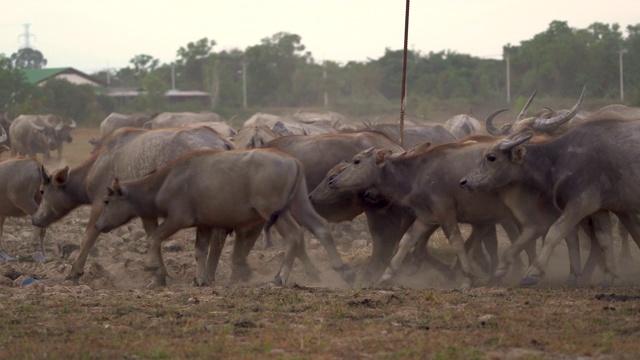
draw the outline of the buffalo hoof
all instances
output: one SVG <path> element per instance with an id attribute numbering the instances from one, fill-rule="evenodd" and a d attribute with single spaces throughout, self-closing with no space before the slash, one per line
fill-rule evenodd
<path id="1" fill-rule="evenodd" d="M 341 276 L 344 281 L 351 286 L 353 286 L 355 282 L 356 275 L 354 271 L 349 265 L 345 264 L 340 267 L 341 268 L 335 269 Z"/>
<path id="2" fill-rule="evenodd" d="M 73 282 L 78 282 L 78 281 L 83 274 L 83 272 L 75 272 L 73 271 L 69 273 L 65 279 L 66 280 L 75 281 Z"/>
<path id="3" fill-rule="evenodd" d="M 599 282 L 598 281 L 598 286 L 601 287 L 611 287 L 613 284 L 612 280 L 604 279 Z"/>
<path id="4" fill-rule="evenodd" d="M 500 268 L 496 270 L 493 275 L 493 278 L 497 280 L 500 280 L 504 278 L 508 270 Z"/>
<path id="5" fill-rule="evenodd" d="M 194 277 L 193 281 L 193 285 L 196 287 L 202 287 L 207 286 L 207 282 L 203 280 L 199 279 L 196 277 Z"/>
<path id="6" fill-rule="evenodd" d="M 319 283 L 321 280 L 319 273 L 320 272 L 315 272 L 313 273 L 309 273 L 307 274 L 307 278 L 313 283 Z"/>
<path id="7" fill-rule="evenodd" d="M 252 274 L 252 270 L 251 269 L 247 267 L 248 268 L 241 268 L 233 270 L 231 275 L 230 278 L 231 282 L 234 283 L 246 282 L 250 280 Z"/>
<path id="8" fill-rule="evenodd" d="M 579 283 L 578 277 L 574 275 L 570 275 L 563 284 L 567 287 L 577 287 Z"/>
<path id="9" fill-rule="evenodd" d="M 284 284 L 284 283 L 280 275 L 279 274 L 275 276 L 272 282 L 273 285 L 279 286 L 283 286 Z"/>
<path id="10" fill-rule="evenodd" d="M 469 278 L 465 278 L 462 283 L 460 288 L 463 290 L 469 290 L 472 286 L 472 280 Z"/>
<path id="11" fill-rule="evenodd" d="M 389 287 L 393 286 L 393 280 L 395 276 L 394 277 L 395 274 L 391 272 L 385 271 L 385 272 L 381 277 L 377 283 L 376 285 L 380 287 Z"/>
<path id="12" fill-rule="evenodd" d="M 521 279 L 519 283 L 520 286 L 526 286 L 524 287 L 532 286 L 536 284 L 540 281 L 540 277 L 534 275 L 530 275 Z"/>

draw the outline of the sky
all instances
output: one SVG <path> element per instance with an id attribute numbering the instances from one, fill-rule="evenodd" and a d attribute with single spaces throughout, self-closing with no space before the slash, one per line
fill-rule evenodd
<path id="1" fill-rule="evenodd" d="M 386 49 L 397 50 L 403 49 L 406 1 L 402 0 L 184 0 L 177 1 L 155 0 L 30 0 L 26 1 L 0 0 L 0 53 L 9 56 L 25 45 L 24 24 L 29 24 L 31 47 L 41 51 L 48 62 L 47 67 L 72 67 L 90 74 L 108 68 L 117 69 L 129 66 L 129 60 L 139 54 L 148 54 L 166 64 L 175 61 L 177 49 L 205 37 L 216 41 L 214 52 L 235 49 L 244 50 L 279 32 L 287 32 L 301 36 L 301 42 L 317 62 L 328 60 L 344 63 L 351 61 L 365 61 L 383 56 Z M 553 20 L 566 21 L 571 28 L 583 29 L 596 22 L 619 25 L 626 37 L 626 26 L 640 24 L 640 7 L 636 0 L 531 0 L 411 0 L 410 7 L 408 47 L 412 50 L 426 54 L 445 50 L 485 58 L 501 58 L 503 45 L 517 45 L 546 30 Z"/>

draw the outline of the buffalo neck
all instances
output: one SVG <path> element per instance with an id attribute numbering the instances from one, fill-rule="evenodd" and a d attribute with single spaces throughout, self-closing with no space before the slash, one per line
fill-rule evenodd
<path id="1" fill-rule="evenodd" d="M 380 169 L 380 173 L 373 185 L 388 198 L 400 201 L 411 193 L 413 178 L 417 174 L 416 167 L 417 162 L 415 157 L 399 157 L 395 158 L 391 157 L 386 160 L 384 164 Z"/>
<path id="2" fill-rule="evenodd" d="M 526 152 L 523 163 L 522 181 L 525 185 L 536 189 L 545 192 L 553 187 L 553 172 L 557 162 L 559 154 L 563 149 L 555 142 L 551 141 L 546 143 L 525 145 Z"/>
<path id="3" fill-rule="evenodd" d="M 87 178 L 88 180 L 88 175 L 91 169 L 91 163 L 83 163 L 69 171 L 67 182 L 65 186 L 68 194 L 72 199 L 74 204 L 77 206 L 91 204 L 92 202 L 88 189 Z"/>
<path id="4" fill-rule="evenodd" d="M 136 214 L 140 217 L 152 217 L 164 216 L 166 212 L 158 208 L 156 200 L 156 197 L 165 180 L 167 172 L 160 170 L 142 178 L 124 182 L 123 185 L 126 189 L 128 197 L 135 210 Z"/>

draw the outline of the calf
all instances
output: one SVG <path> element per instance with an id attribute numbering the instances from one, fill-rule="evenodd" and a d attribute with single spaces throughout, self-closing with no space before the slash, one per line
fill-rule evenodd
<path id="1" fill-rule="evenodd" d="M 150 248 L 147 259 L 147 267 L 156 269 L 156 281 L 160 284 L 165 284 L 167 271 L 161 255 L 161 243 L 177 231 L 190 227 L 196 227 L 199 234 L 206 234 L 217 228 L 237 231 L 241 234 L 247 230 L 256 229 L 255 225 L 267 222 L 267 228 L 273 224 L 288 243 L 288 248 L 281 267 L 274 280 L 276 284 L 285 284 L 296 256 L 300 256 L 306 264 L 307 271 L 314 274 L 318 271 L 311 265 L 304 249 L 303 233 L 298 223 L 312 232 L 327 249 L 332 268 L 342 274 L 346 281 L 351 281 L 348 268 L 341 260 L 326 222 L 315 212 L 309 200 L 302 167 L 299 161 L 286 153 L 273 149 L 257 149 L 224 152 L 207 150 L 194 151 L 178 159 L 159 170 L 140 179 L 123 182 L 114 181 L 103 201 L 104 205 L 95 225 L 97 230 L 102 232 L 109 231 L 136 217 L 153 221 L 160 217 L 165 219 L 149 236 Z M 200 265 L 206 256 L 206 236 L 196 239 L 196 256 Z M 236 238 L 236 246 L 248 247 L 243 244 L 247 239 Z M 204 273 L 204 266 L 198 266 L 199 274 Z M 218 248 L 217 259 L 222 248 Z"/>

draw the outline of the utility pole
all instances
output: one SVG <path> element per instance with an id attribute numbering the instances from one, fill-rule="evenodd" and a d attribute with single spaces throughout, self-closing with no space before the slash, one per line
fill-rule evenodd
<path id="1" fill-rule="evenodd" d="M 510 80 L 510 56 L 507 54 L 505 54 L 506 66 L 506 96 L 507 104 L 510 104 L 511 102 Z"/>
<path id="2" fill-rule="evenodd" d="M 247 110 L 247 99 L 246 80 L 246 67 L 247 63 L 245 58 L 243 58 L 242 61 L 242 75 L 243 95 L 243 109 Z"/>
<path id="3" fill-rule="evenodd" d="M 327 60 L 323 61 L 323 73 L 324 93 L 324 106 L 325 110 L 328 110 L 328 102 L 327 83 L 327 74 L 326 65 L 326 61 Z"/>
<path id="4" fill-rule="evenodd" d="M 23 24 L 24 28 L 24 33 L 18 36 L 18 39 L 19 41 L 22 36 L 24 39 L 24 44 L 23 48 L 31 48 L 30 41 L 30 39 L 31 37 L 36 38 L 35 35 L 31 34 L 29 30 L 30 24 Z"/>
<path id="5" fill-rule="evenodd" d="M 623 55 L 628 51 L 625 49 L 620 49 L 619 52 L 619 59 L 620 79 L 620 97 L 622 102 L 624 102 L 624 86 L 623 59 Z"/>
<path id="6" fill-rule="evenodd" d="M 175 82 L 175 62 L 172 62 L 171 67 L 171 88 L 172 90 L 176 89 Z"/>

